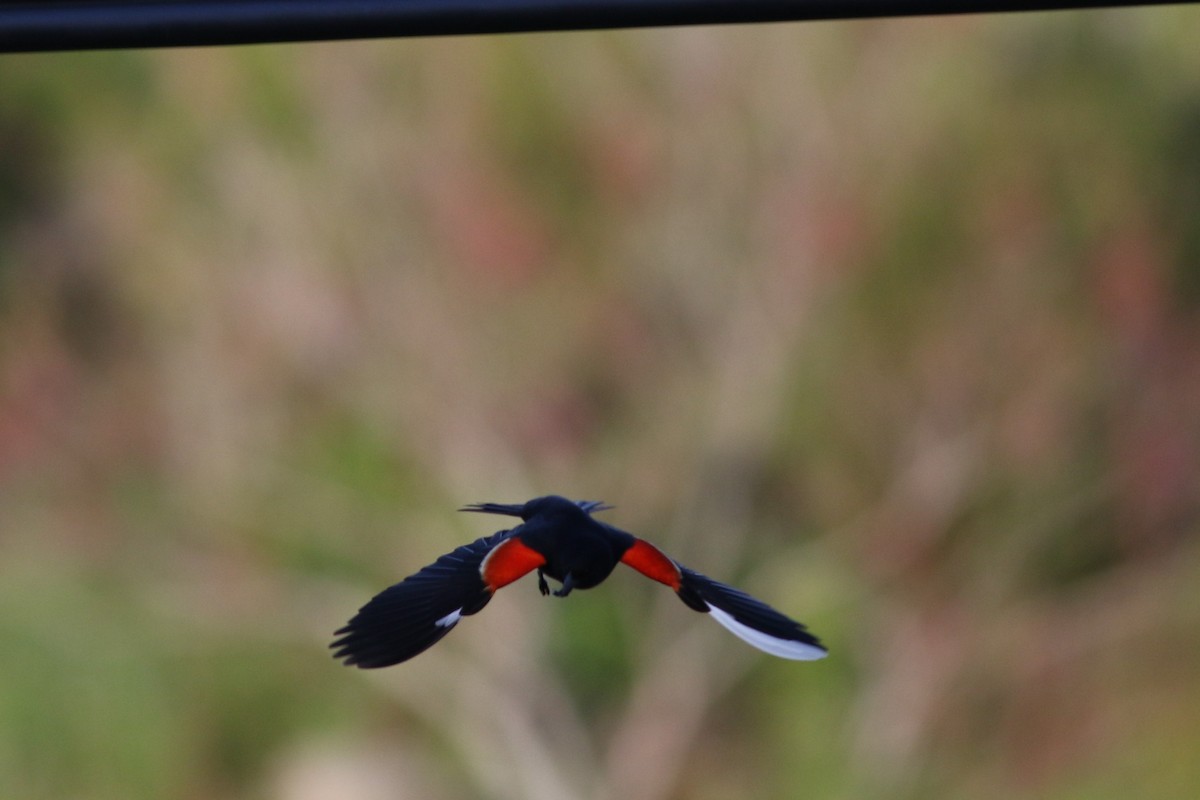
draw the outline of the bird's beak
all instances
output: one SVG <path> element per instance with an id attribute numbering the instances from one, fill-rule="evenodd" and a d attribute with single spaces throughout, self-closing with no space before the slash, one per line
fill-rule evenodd
<path id="1" fill-rule="evenodd" d="M 459 511 L 482 513 L 486 513 L 519 517 L 523 517 L 524 504 L 473 503 L 475 504 L 469 504 L 459 509 Z"/>

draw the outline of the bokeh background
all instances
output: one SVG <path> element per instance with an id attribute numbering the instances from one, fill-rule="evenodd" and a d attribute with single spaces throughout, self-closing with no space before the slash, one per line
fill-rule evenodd
<path id="1" fill-rule="evenodd" d="M 95 800 L 482 798 L 629 800 L 757 798 L 1187 798 L 1200 792 L 1200 8 L 1134 10 L 135 52 L 0 57 L 0 797 Z M 345 669 L 328 657 L 329 635 L 377 590 L 504 521 L 454 513 L 467 501 L 511 502 L 550 492 L 612 502 L 607 520 L 656 542 L 687 565 L 746 588 L 806 622 L 832 647 L 829 660 L 804 665 L 761 656 L 630 570 L 561 603 L 520 582 L 418 660 L 377 673 Z"/>

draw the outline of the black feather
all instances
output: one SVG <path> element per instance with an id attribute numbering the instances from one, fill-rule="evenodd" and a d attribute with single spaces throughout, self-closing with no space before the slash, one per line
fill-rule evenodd
<path id="1" fill-rule="evenodd" d="M 400 582 L 382 591 L 361 608 L 347 624 L 335 632 L 336 640 L 329 646 L 335 650 L 334 657 L 343 660 L 345 664 L 365 668 L 378 668 L 396 664 L 416 656 L 443 638 L 457 623 L 442 625 L 436 624 L 458 610 L 463 617 L 476 613 L 490 601 L 491 594 L 480 576 L 479 567 L 487 553 L 511 535 L 511 531 L 502 531 L 458 548 Z"/>

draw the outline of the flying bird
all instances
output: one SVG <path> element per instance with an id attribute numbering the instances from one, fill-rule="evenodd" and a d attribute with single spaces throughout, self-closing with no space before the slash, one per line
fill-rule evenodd
<path id="1" fill-rule="evenodd" d="M 749 595 L 682 566 L 653 545 L 592 516 L 612 507 L 598 501 L 574 501 L 551 495 L 519 504 L 476 503 L 459 510 L 519 517 L 523 523 L 458 548 L 375 596 L 343 627 L 335 632 L 334 657 L 348 665 L 366 669 L 386 667 L 411 659 L 439 641 L 463 619 L 484 609 L 497 590 L 536 570 L 541 595 L 551 594 L 547 576 L 561 585 L 552 593 L 559 598 L 601 584 L 620 562 L 672 589 L 686 606 L 710 616 L 735 635 L 764 652 L 787 659 L 812 660 L 824 657 L 828 650 L 804 626 Z"/>

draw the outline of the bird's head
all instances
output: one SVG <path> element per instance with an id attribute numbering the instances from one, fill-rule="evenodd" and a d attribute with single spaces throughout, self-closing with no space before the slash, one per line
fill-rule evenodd
<path id="1" fill-rule="evenodd" d="M 589 515 L 612 507 L 600 501 L 583 500 L 575 502 L 555 494 L 532 499 L 522 504 L 476 503 L 461 507 L 460 511 L 495 514 L 519 517 L 526 521 L 536 516 L 543 516 L 566 512 L 575 513 L 581 510 Z"/>

